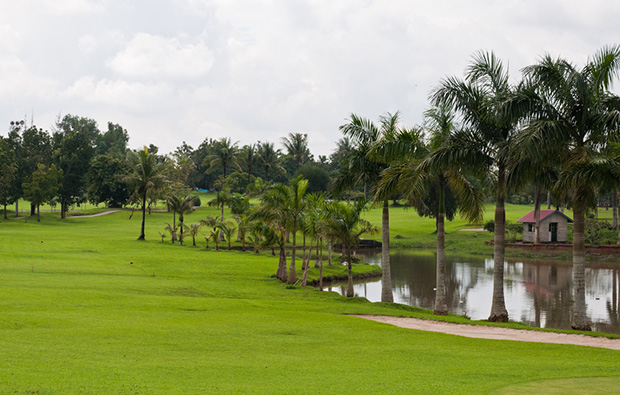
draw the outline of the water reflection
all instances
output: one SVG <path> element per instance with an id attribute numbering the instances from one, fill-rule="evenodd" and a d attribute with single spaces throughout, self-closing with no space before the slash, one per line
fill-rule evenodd
<path id="1" fill-rule="evenodd" d="M 505 302 L 511 319 L 520 321 L 532 326 L 565 329 L 570 329 L 572 302 L 572 268 L 570 264 L 560 264 L 548 261 L 507 261 L 505 265 Z M 447 256 L 446 261 L 446 287 L 448 308 L 451 314 L 467 315 L 473 319 L 485 319 L 490 315 L 493 274 L 493 259 L 460 258 Z M 427 255 L 395 254 L 391 256 L 392 282 L 395 302 L 429 309 L 433 309 L 435 292 L 435 257 Z M 618 269 L 603 267 L 588 267 L 586 271 L 586 296 L 587 310 L 594 330 L 613 333 L 620 333 L 619 297 L 620 274 Z M 355 285 L 355 293 L 372 301 L 380 301 L 381 293 L 381 281 Z M 367 262 L 380 264 L 380 255 L 367 256 Z M 344 287 L 333 287 L 333 291 L 344 294 Z"/>

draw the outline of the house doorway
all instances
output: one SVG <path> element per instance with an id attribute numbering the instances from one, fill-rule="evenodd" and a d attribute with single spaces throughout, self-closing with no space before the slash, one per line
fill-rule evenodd
<path id="1" fill-rule="evenodd" d="M 558 241 L 558 223 L 551 223 L 549 224 L 550 240 L 553 244 L 554 243 Z"/>

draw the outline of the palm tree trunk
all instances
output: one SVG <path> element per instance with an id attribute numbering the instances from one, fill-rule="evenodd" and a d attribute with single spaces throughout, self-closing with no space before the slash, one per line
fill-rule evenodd
<path id="1" fill-rule="evenodd" d="M 573 207 L 574 222 L 573 229 L 573 277 L 574 299 L 574 306 L 571 327 L 576 330 L 590 331 L 591 327 L 586 313 L 585 290 L 585 237 L 584 233 L 585 223 L 585 211 L 579 207 Z"/>
<path id="2" fill-rule="evenodd" d="M 346 247 L 347 254 L 348 272 L 347 297 L 352 297 L 354 296 L 354 292 L 352 276 L 352 271 L 351 252 L 351 248 L 348 244 Z"/>
<path id="3" fill-rule="evenodd" d="M 296 219 L 294 219 L 293 224 L 292 234 L 293 238 L 292 247 L 291 258 L 291 262 L 289 271 L 288 282 L 290 284 L 295 284 L 297 280 L 296 273 L 295 263 L 296 257 L 296 242 L 297 224 Z"/>
<path id="4" fill-rule="evenodd" d="M 547 209 L 551 209 L 551 192 L 549 191 L 547 191 Z"/>
<path id="5" fill-rule="evenodd" d="M 146 190 L 143 194 L 142 205 L 142 215 L 141 228 L 141 232 L 139 237 L 138 240 L 145 240 L 145 226 L 146 208 L 146 204 L 147 200 L 146 195 Z"/>
<path id="6" fill-rule="evenodd" d="M 176 211 L 173 210 L 173 229 L 174 231 L 171 236 L 172 242 L 173 243 L 175 242 L 176 238 Z"/>
<path id="7" fill-rule="evenodd" d="M 282 282 L 286 282 L 287 280 L 286 259 L 286 254 L 284 246 L 280 246 L 279 261 L 278 271 L 277 271 L 276 275 Z"/>
<path id="8" fill-rule="evenodd" d="M 323 289 L 323 263 L 321 259 L 320 263 L 319 272 L 319 290 L 322 291 Z"/>
<path id="9" fill-rule="evenodd" d="M 508 313 L 505 306 L 504 293 L 504 264 L 505 242 L 505 168 L 501 163 L 498 170 L 497 191 L 497 196 L 495 214 L 494 245 L 494 271 L 493 294 L 491 312 L 488 320 L 492 322 L 508 322 Z"/>
<path id="10" fill-rule="evenodd" d="M 617 189 L 613 189 L 612 200 L 612 226 L 614 230 L 618 230 L 618 193 Z"/>
<path id="11" fill-rule="evenodd" d="M 330 237 L 328 240 L 328 266 L 332 266 L 332 245 L 333 243 Z"/>
<path id="12" fill-rule="evenodd" d="M 320 238 L 317 243 L 316 250 L 315 263 L 314 268 L 319 268 L 320 265 L 319 262 L 321 259 L 321 255 L 320 247 L 322 242 Z"/>
<path id="13" fill-rule="evenodd" d="M 439 183 L 439 197 L 437 221 L 437 246 L 436 269 L 436 288 L 434 312 L 435 315 L 447 315 L 448 311 L 446 302 L 445 281 L 445 217 L 444 182 L 441 176 Z"/>
<path id="14" fill-rule="evenodd" d="M 534 193 L 534 213 L 535 219 L 534 240 L 534 244 L 540 244 L 540 188 L 537 186 Z"/>
<path id="15" fill-rule="evenodd" d="M 387 303 L 393 303 L 393 296 L 391 279 L 390 258 L 389 235 L 389 203 L 387 199 L 385 199 L 383 204 L 382 217 L 382 290 L 381 301 Z"/>
<path id="16" fill-rule="evenodd" d="M 308 253 L 306 257 L 305 258 L 306 263 L 305 264 L 305 269 L 303 274 L 301 286 L 306 286 L 307 284 L 307 280 L 309 268 L 309 263 L 311 259 L 311 255 L 313 246 L 312 245 L 312 240 L 310 243 L 310 248 L 308 249 Z"/>

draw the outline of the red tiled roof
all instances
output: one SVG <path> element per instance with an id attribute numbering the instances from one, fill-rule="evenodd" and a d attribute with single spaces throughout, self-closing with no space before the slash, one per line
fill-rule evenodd
<path id="1" fill-rule="evenodd" d="M 571 218 L 570 218 L 564 214 L 557 210 L 551 209 L 541 209 L 540 212 L 540 219 L 541 221 L 552 214 L 558 212 L 556 213 L 560 214 L 568 219 L 568 222 L 573 222 Z M 535 219 L 534 210 L 533 210 L 527 214 L 515 222 L 522 223 L 536 223 Z"/>

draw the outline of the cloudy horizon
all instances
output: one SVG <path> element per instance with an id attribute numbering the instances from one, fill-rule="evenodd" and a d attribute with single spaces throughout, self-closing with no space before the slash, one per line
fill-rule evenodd
<path id="1" fill-rule="evenodd" d="M 24 119 L 50 131 L 58 116 L 71 114 L 95 119 L 103 132 L 108 121 L 122 125 L 129 132 L 132 149 L 153 143 L 163 152 L 171 152 L 184 141 L 195 148 L 206 138 L 229 137 L 243 145 L 259 140 L 279 143 L 290 132 L 308 133 L 311 153 L 329 156 L 341 136 L 338 129 L 352 113 L 375 120 L 383 113 L 400 111 L 404 126 L 420 125 L 428 103 L 428 93 L 444 76 L 461 76 L 475 51 L 492 51 L 509 66 L 513 81 L 519 80 L 520 69 L 547 53 L 565 58 L 580 66 L 601 47 L 617 43 L 615 33 L 620 4 L 601 1 L 582 2 L 572 1 L 448 1 L 422 2 L 400 1 L 230 1 L 172 0 L 153 2 L 142 0 L 128 2 L 117 0 L 25 0 L 18 2 L 3 2 L 0 17 L 0 49 L 1 135 L 6 136 L 11 121 Z"/>

